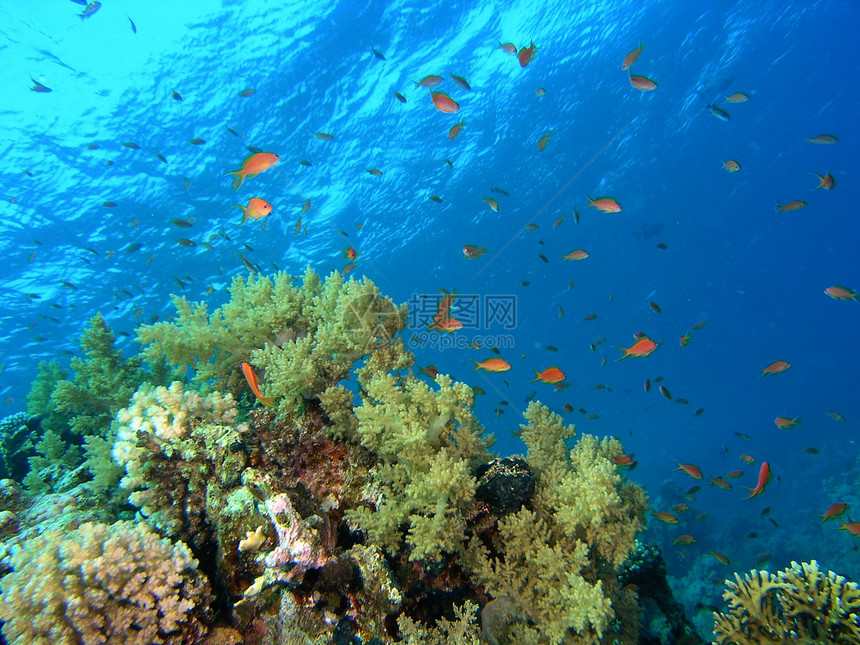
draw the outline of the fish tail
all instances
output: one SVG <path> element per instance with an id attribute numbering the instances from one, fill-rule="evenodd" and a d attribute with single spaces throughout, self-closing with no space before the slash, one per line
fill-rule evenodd
<path id="1" fill-rule="evenodd" d="M 475 369 L 472 372 L 477 371 L 482 368 L 481 367 L 478 361 L 472 359 L 472 361 L 475 365 Z"/>
<path id="2" fill-rule="evenodd" d="M 541 374 L 539 371 L 535 370 L 536 378 L 529 382 L 533 383 L 541 380 L 540 378 Z"/>
<path id="3" fill-rule="evenodd" d="M 234 175 L 233 180 L 232 178 L 234 191 L 238 189 L 242 184 L 244 180 L 245 175 L 241 169 L 236 171 L 231 171 L 225 174 L 230 175 Z"/>
<path id="4" fill-rule="evenodd" d="M 749 496 L 744 499 L 747 500 L 757 497 L 761 493 L 763 489 L 751 488 L 744 487 L 745 490 L 749 492 Z"/>
<path id="5" fill-rule="evenodd" d="M 243 216 L 239 224 L 243 224 L 249 217 L 246 207 L 243 206 L 239 204 L 233 204 L 232 207 L 240 208 L 243 212 Z"/>
<path id="6" fill-rule="evenodd" d="M 628 348 L 626 348 L 619 346 L 613 346 L 616 348 L 620 349 L 624 351 L 624 355 L 615 361 L 616 362 L 623 360 L 629 356 L 630 352 Z"/>

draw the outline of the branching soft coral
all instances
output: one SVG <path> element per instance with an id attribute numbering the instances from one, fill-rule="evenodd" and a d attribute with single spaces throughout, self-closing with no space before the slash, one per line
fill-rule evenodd
<path id="1" fill-rule="evenodd" d="M 512 616 L 523 617 L 507 626 L 512 642 L 543 642 L 596 643 L 616 620 L 635 621 L 635 616 L 621 616 L 613 610 L 613 601 L 620 592 L 614 571 L 635 545 L 634 536 L 641 527 L 645 504 L 644 492 L 621 476 L 611 459 L 623 452 L 618 441 L 585 435 L 569 450 L 565 442 L 576 434 L 573 426 L 566 426 L 560 417 L 538 403 L 530 403 L 525 415 L 529 425 L 521 426 L 520 436 L 528 448 L 527 460 L 535 476 L 536 491 L 528 508 L 498 521 L 502 554 L 492 555 L 476 537 L 470 541 L 468 559 L 480 582 L 493 597 L 504 601 Z"/>
<path id="2" fill-rule="evenodd" d="M 406 310 L 381 295 L 375 285 L 367 279 L 346 281 L 335 271 L 324 282 L 308 267 L 300 288 L 294 285 L 292 276 L 280 271 L 272 278 L 260 276 L 236 277 L 230 287 L 231 301 L 210 314 L 205 303 L 190 303 L 183 298 L 174 297 L 179 320 L 138 327 L 138 341 L 144 344 L 143 355 L 150 360 L 162 358 L 175 365 L 193 367 L 195 380 L 232 393 L 237 397 L 249 389 L 238 367 L 241 362 L 249 362 L 258 373 L 266 397 L 276 397 L 281 412 L 293 412 L 302 405 L 302 399 L 315 397 L 344 378 L 357 360 L 380 346 L 390 343 L 405 324 Z"/>
<path id="3" fill-rule="evenodd" d="M 776 574 L 753 570 L 742 578 L 736 573 L 734 582 L 726 581 L 727 589 L 722 596 L 728 605 L 727 613 L 714 613 L 716 642 L 720 644 L 761 645 L 796 643 L 827 643 L 835 645 L 855 645 L 860 642 L 860 586 L 830 571 L 823 573 L 816 562 L 806 563 L 792 562 L 790 567 Z"/>
<path id="4" fill-rule="evenodd" d="M 330 391 L 324 398 L 329 414 L 341 421 L 331 433 L 349 436 L 371 451 L 379 460 L 363 493 L 368 504 L 347 511 L 347 519 L 369 533 L 372 541 L 395 553 L 405 541 L 411 559 L 434 558 L 461 550 L 465 537 L 465 514 L 474 497 L 476 466 L 488 459 L 492 438 L 487 436 L 472 412 L 473 391 L 464 383 L 454 383 L 447 375 L 439 375 L 433 386 L 408 374 L 404 376 L 385 370 L 401 368 L 412 362 L 401 343 L 373 353 L 358 372 L 363 394 L 363 402 L 354 409 L 354 421 L 349 421 L 349 414 L 335 406 L 347 406 L 351 403 L 342 390 Z"/>

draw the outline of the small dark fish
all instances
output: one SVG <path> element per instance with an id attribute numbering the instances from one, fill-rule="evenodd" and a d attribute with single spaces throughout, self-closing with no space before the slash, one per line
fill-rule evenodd
<path id="1" fill-rule="evenodd" d="M 253 272 L 257 271 L 256 270 L 253 264 L 246 259 L 243 254 L 240 254 L 240 257 L 244 265 L 249 271 Z"/>
<path id="2" fill-rule="evenodd" d="M 670 391 L 664 386 L 660 384 L 659 389 L 660 393 L 668 400 L 672 400 L 672 396 Z"/>
<path id="3" fill-rule="evenodd" d="M 544 348 L 548 351 L 554 352 L 558 351 L 558 348 L 552 345 L 548 345 Z"/>
<path id="4" fill-rule="evenodd" d="M 453 164 L 450 159 L 446 158 L 445 161 L 445 162 L 449 167 L 449 168 L 453 169 Z"/>
<path id="5" fill-rule="evenodd" d="M 201 138 L 194 138 L 188 142 L 192 145 L 201 145 L 205 143 L 205 140 Z"/>
<path id="6" fill-rule="evenodd" d="M 168 163 L 168 160 L 162 154 L 158 153 L 152 153 L 157 159 L 163 163 Z"/>
<path id="7" fill-rule="evenodd" d="M 386 58 L 383 53 L 378 50 L 372 46 L 371 47 L 372 53 L 373 53 L 375 57 L 381 60 L 386 60 Z"/>
<path id="8" fill-rule="evenodd" d="M 502 189 L 497 187 L 493 187 L 492 189 L 491 187 L 491 192 L 501 195 L 506 196 L 510 196 L 510 193 Z"/>
<path id="9" fill-rule="evenodd" d="M 300 160 L 299 163 L 304 166 L 309 167 L 313 164 L 310 161 L 306 160 Z"/>
<path id="10" fill-rule="evenodd" d="M 698 416 L 697 417 L 704 413 L 705 409 L 703 408 L 699 408 L 694 412 L 694 416 Z"/>
<path id="11" fill-rule="evenodd" d="M 528 224 L 524 227 L 526 231 L 534 231 L 539 229 L 540 228 L 538 224 L 537 224 L 532 223 Z"/>
<path id="12" fill-rule="evenodd" d="M 473 392 L 477 395 L 485 395 L 486 393 L 484 389 L 479 386 L 472 386 L 472 388 Z"/>
<path id="13" fill-rule="evenodd" d="M 192 225 L 192 223 L 186 220 L 180 219 L 174 219 L 173 222 L 174 225 L 181 228 L 190 228 Z"/>
<path id="14" fill-rule="evenodd" d="M 660 308 L 658 304 L 652 301 L 649 305 L 652 310 L 656 313 L 662 313 L 662 309 Z"/>
<path id="15" fill-rule="evenodd" d="M 662 376 L 658 376 L 653 379 L 654 383 L 659 383 L 663 381 L 664 379 L 664 377 Z"/>
<path id="16" fill-rule="evenodd" d="M 128 18 L 132 32 L 135 34 L 137 33 L 137 28 L 135 24 L 131 18 L 129 16 Z"/>
<path id="17" fill-rule="evenodd" d="M 598 317 L 597 314 L 588 314 L 585 318 L 584 316 L 584 321 L 590 321 L 594 320 Z"/>
<path id="18" fill-rule="evenodd" d="M 142 248 L 142 244 L 140 243 L 132 243 L 126 250 L 126 252 L 130 254 L 135 252 Z"/>
<path id="19" fill-rule="evenodd" d="M 255 250 L 246 242 L 243 242 L 243 246 L 248 250 L 252 252 Z"/>
<path id="20" fill-rule="evenodd" d="M 695 331 L 700 330 L 706 326 L 708 322 L 704 321 L 700 321 L 695 324 L 691 329 Z"/>
<path id="21" fill-rule="evenodd" d="M 235 130 L 228 126 L 226 126 L 226 130 L 231 134 L 234 136 L 239 137 L 241 137 L 241 135 Z"/>
<path id="22" fill-rule="evenodd" d="M 643 388 L 646 393 L 650 391 L 651 387 L 651 380 L 646 378 Z"/>
<path id="23" fill-rule="evenodd" d="M 746 535 L 747 539 L 756 539 L 759 537 L 757 533 L 755 532 L 751 532 Z"/>
<path id="24" fill-rule="evenodd" d="M 246 146 L 246 149 L 253 154 L 255 154 L 263 152 L 264 151 L 260 148 L 256 146 Z"/>
<path id="25" fill-rule="evenodd" d="M 525 287 L 529 286 L 531 283 L 531 282 L 527 280 L 523 280 L 521 283 L 522 286 Z"/>
<path id="26" fill-rule="evenodd" d="M 731 120 L 731 116 L 729 112 L 713 104 L 708 104 L 707 109 L 717 118 L 722 121 L 727 122 Z"/>
<path id="27" fill-rule="evenodd" d="M 531 391 L 525 398 L 526 401 L 529 402 L 534 399 L 537 394 L 537 391 Z"/>
<path id="28" fill-rule="evenodd" d="M 429 198 L 430 200 L 435 202 L 438 203 L 442 203 L 442 201 L 443 201 L 441 197 L 437 195 L 431 195 Z"/>
<path id="29" fill-rule="evenodd" d="M 175 100 L 179 102 L 180 102 L 184 99 L 178 91 L 173 91 L 171 97 Z"/>
<path id="30" fill-rule="evenodd" d="M 735 436 L 737 436 L 739 439 L 747 441 L 752 440 L 752 436 L 742 433 L 738 432 L 734 432 Z"/>
<path id="31" fill-rule="evenodd" d="M 117 203 L 113 201 L 107 201 L 102 204 L 105 207 L 116 207 L 117 205 Z"/>
<path id="32" fill-rule="evenodd" d="M 689 402 L 687 399 L 683 398 L 678 398 L 674 400 L 677 402 L 677 403 L 685 405 L 689 404 Z"/>
<path id="33" fill-rule="evenodd" d="M 188 285 L 187 284 L 174 275 L 173 277 L 175 281 L 180 288 L 184 288 Z"/>
<path id="34" fill-rule="evenodd" d="M 779 528 L 779 524 L 772 518 L 768 518 L 769 521 L 777 528 Z"/>
<path id="35" fill-rule="evenodd" d="M 79 18 L 83 20 L 95 14 L 101 7 L 101 2 L 95 1 L 89 3 L 81 14 L 79 14 Z"/>
<path id="36" fill-rule="evenodd" d="M 33 86 L 30 89 L 35 92 L 40 93 L 47 93 L 52 92 L 52 89 L 41 83 L 37 81 L 31 77 L 31 81 L 33 82 Z"/>
<path id="37" fill-rule="evenodd" d="M 302 220 L 301 216 L 300 216 L 295 226 L 294 233 L 294 234 L 298 234 L 300 232 L 302 224 Z"/>
<path id="38" fill-rule="evenodd" d="M 574 210 L 573 217 L 576 224 L 580 224 L 580 214 L 576 208 L 574 208 Z"/>
<path id="39" fill-rule="evenodd" d="M 406 97 L 402 94 L 398 92 L 393 92 L 393 93 L 396 99 L 397 98 L 401 103 L 406 103 L 407 101 Z"/>
<path id="40" fill-rule="evenodd" d="M 538 254 L 538 256 L 540 259 L 546 263 L 549 263 L 549 261 L 547 257 L 543 254 Z"/>
<path id="41" fill-rule="evenodd" d="M 132 149 L 140 149 L 139 145 L 133 142 L 124 142 L 122 145 L 125 147 Z"/>
<path id="42" fill-rule="evenodd" d="M 463 89 L 470 91 L 472 89 L 470 85 L 465 78 L 457 75 L 451 74 L 451 77 L 457 85 Z"/>
<path id="43" fill-rule="evenodd" d="M 663 244 L 662 242 L 657 244 L 657 248 L 663 250 L 664 250 L 668 249 L 668 247 L 664 242 Z"/>
<path id="44" fill-rule="evenodd" d="M 820 450 L 814 447 L 810 447 L 803 449 L 803 453 L 807 454 L 816 455 L 820 454 Z"/>
<path id="45" fill-rule="evenodd" d="M 91 143 L 93 144 L 89 144 L 87 147 L 88 150 L 95 150 L 100 148 L 99 144 L 95 143 Z"/>
<path id="46" fill-rule="evenodd" d="M 568 403 L 565 403 L 563 407 L 566 412 L 571 413 L 575 410 L 574 409 L 572 405 Z"/>
<path id="47" fill-rule="evenodd" d="M 82 6 L 86 6 L 87 2 L 87 0 L 70 0 L 73 2 Z"/>
<path id="48" fill-rule="evenodd" d="M 61 281 L 62 285 L 73 290 L 77 290 L 78 288 L 73 283 L 66 281 Z"/>
<path id="49" fill-rule="evenodd" d="M 186 238 L 182 238 L 177 240 L 178 243 L 184 246 L 193 247 L 197 245 L 194 241 Z"/>
<path id="50" fill-rule="evenodd" d="M 249 97 L 256 93 L 256 90 L 252 88 L 246 88 L 238 93 L 239 98 L 240 97 Z"/>

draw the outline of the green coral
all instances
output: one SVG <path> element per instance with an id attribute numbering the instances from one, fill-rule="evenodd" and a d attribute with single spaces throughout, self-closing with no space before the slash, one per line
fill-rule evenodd
<path id="1" fill-rule="evenodd" d="M 309 267 L 303 276 L 301 287 L 297 287 L 292 276 L 280 271 L 272 278 L 260 276 L 236 277 L 230 287 L 231 301 L 210 314 L 205 303 L 189 303 L 185 298 L 173 297 L 178 313 L 178 321 L 138 327 L 138 341 L 144 345 L 143 354 L 149 360 L 163 359 L 173 365 L 193 368 L 195 381 L 239 395 L 250 390 L 239 368 L 241 362 L 248 362 L 254 367 L 266 397 L 276 397 L 280 412 L 293 414 L 304 406 L 304 399 L 318 396 L 347 376 L 356 360 L 391 341 L 405 325 L 406 310 L 379 294 L 377 287 L 368 279 L 347 281 L 336 271 L 323 280 Z"/>
<path id="2" fill-rule="evenodd" d="M 368 533 L 373 542 L 395 554 L 405 544 L 412 560 L 439 558 L 442 554 L 460 552 L 465 541 L 466 513 L 474 497 L 476 467 L 490 458 L 489 448 L 493 442 L 472 412 L 474 394 L 466 384 L 453 382 L 449 376 L 438 375 L 433 386 L 400 371 L 413 363 L 412 358 L 400 341 L 372 353 L 357 372 L 362 394 L 362 403 L 352 409 L 352 399 L 344 388 L 329 389 L 322 398 L 326 413 L 336 422 L 329 432 L 358 442 L 375 456 L 377 462 L 363 493 L 366 504 L 348 510 L 345 518 Z"/>
<path id="3" fill-rule="evenodd" d="M 855 645 L 860 642 L 860 586 L 830 571 L 822 573 L 817 561 L 807 563 L 792 562 L 790 567 L 776 574 L 754 570 L 742 577 L 735 572 L 735 581 L 726 581 L 727 588 L 723 595 L 728 607 L 727 613 L 714 613 L 716 644 L 761 645 L 792 643 L 825 643 L 837 645 Z"/>
<path id="4" fill-rule="evenodd" d="M 529 424 L 521 427 L 520 435 L 528 449 L 527 459 L 534 473 L 537 488 L 530 507 L 499 520 L 501 554 L 492 554 L 480 540 L 473 538 L 469 544 L 468 561 L 478 580 L 494 598 L 504 599 L 510 616 L 522 617 L 507 627 L 509 642 L 566 643 L 596 643 L 612 628 L 619 628 L 615 621 L 635 621 L 635 616 L 621 616 L 613 610 L 613 599 L 618 593 L 615 570 L 635 546 L 635 534 L 641 529 L 646 505 L 644 491 L 621 476 L 611 460 L 623 452 L 618 441 L 585 435 L 570 449 L 565 442 L 575 435 L 575 429 L 545 407 L 533 401 L 524 414 Z"/>

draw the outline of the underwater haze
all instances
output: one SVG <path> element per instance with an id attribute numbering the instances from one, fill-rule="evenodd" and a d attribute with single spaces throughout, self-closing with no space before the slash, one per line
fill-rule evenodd
<path id="1" fill-rule="evenodd" d="M 583 432 L 619 437 L 654 510 L 678 514 L 678 525 L 650 519 L 644 537 L 663 548 L 676 593 L 704 633 L 710 634 L 712 612 L 729 573 L 811 559 L 850 578 L 860 576 L 855 534 L 820 518 L 837 501 L 848 505 L 843 521 L 859 520 L 860 328 L 860 221 L 858 217 L 858 60 L 854 49 L 860 5 L 852 0 L 697 2 L 329 2 L 106 0 L 94 9 L 70 0 L 8 3 L 0 34 L 2 100 L 0 241 L 4 306 L 0 312 L 0 417 L 22 411 L 40 360 L 67 364 L 88 318 L 101 311 L 127 357 L 136 353 L 135 327 L 172 316 L 171 293 L 218 307 L 235 275 L 338 271 L 366 277 L 412 313 L 403 338 L 419 366 L 453 376 L 483 390 L 475 409 L 505 455 L 524 451 L 515 433 L 529 400 L 540 400 Z M 230 173 L 259 151 L 276 153 L 280 160 L 234 190 Z M 451 332 L 433 327 L 438 304 L 446 291 L 457 294 L 446 318 L 463 324 Z M 773 474 L 760 495 L 748 499 L 765 461 Z M 496 356 L 511 367 L 499 373 L 475 365 Z M 678 464 L 697 466 L 705 476 L 696 481 Z M 271 204 L 270 214 L 253 210 L 252 197 Z M 682 534 L 695 536 L 694 544 L 673 544 Z"/>

